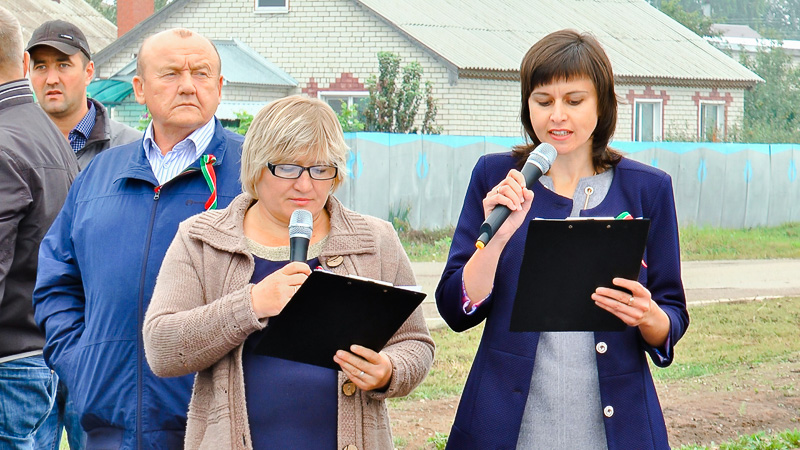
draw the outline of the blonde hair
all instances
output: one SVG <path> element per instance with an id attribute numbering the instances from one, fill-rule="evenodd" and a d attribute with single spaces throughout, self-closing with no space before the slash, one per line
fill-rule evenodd
<path id="1" fill-rule="evenodd" d="M 7 9 L 0 6 L 0 73 L 12 71 L 23 67 L 24 46 L 22 33 L 20 25 L 15 16 Z"/>
<path id="2" fill-rule="evenodd" d="M 241 182 L 243 190 L 257 200 L 256 185 L 268 163 L 291 163 L 301 158 L 310 158 L 315 164 L 332 165 L 339 169 L 331 192 L 335 191 L 343 181 L 346 175 L 346 160 L 349 149 L 344 140 L 343 131 L 335 113 L 328 104 L 318 99 L 295 95 L 273 101 L 259 111 L 253 120 L 244 140 L 241 168 Z"/>

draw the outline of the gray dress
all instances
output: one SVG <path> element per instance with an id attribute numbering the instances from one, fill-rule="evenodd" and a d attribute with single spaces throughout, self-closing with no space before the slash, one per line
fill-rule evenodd
<path id="1" fill-rule="evenodd" d="M 517 449 L 565 449 L 606 450 L 607 446 L 599 388 L 594 337 L 593 332 L 542 332 L 540 334 L 530 388 L 518 438 Z M 579 216 L 580 210 L 597 207 L 607 194 L 613 177 L 613 168 L 600 174 L 580 179 L 573 196 L 572 217 Z M 553 183 L 549 176 L 542 176 L 541 183 L 552 191 Z"/>

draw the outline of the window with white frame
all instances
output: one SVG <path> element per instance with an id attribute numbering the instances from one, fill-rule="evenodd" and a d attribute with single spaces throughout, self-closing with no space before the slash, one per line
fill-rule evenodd
<path id="1" fill-rule="evenodd" d="M 634 141 L 642 141 L 646 142 L 661 141 L 663 138 L 662 125 L 662 114 L 663 104 L 662 100 L 637 100 L 635 102 L 634 129 Z"/>
<path id="2" fill-rule="evenodd" d="M 261 13 L 284 13 L 288 12 L 289 8 L 289 0 L 255 0 L 255 11 Z"/>
<path id="3" fill-rule="evenodd" d="M 700 102 L 699 130 L 700 140 L 708 142 L 713 142 L 721 140 L 724 135 L 725 125 L 725 104 L 720 102 Z"/>
<path id="4" fill-rule="evenodd" d="M 368 99 L 369 93 L 366 91 L 318 91 L 318 97 L 330 105 L 337 114 L 341 114 L 343 107 L 351 108 L 354 104 L 358 113 L 358 119 L 362 122 L 364 122 L 364 112 Z"/>

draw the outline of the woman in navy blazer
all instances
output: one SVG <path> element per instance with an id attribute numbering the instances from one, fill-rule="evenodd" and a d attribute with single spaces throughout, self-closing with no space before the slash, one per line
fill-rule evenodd
<path id="1" fill-rule="evenodd" d="M 546 36 L 529 50 L 521 64 L 521 121 L 530 143 L 508 153 L 483 155 L 475 166 L 455 233 L 448 261 L 435 295 L 441 315 L 455 332 L 466 330 L 486 320 L 483 336 L 469 375 L 449 438 L 448 449 L 532 448 L 669 449 L 666 427 L 647 362 L 647 354 L 656 366 L 667 367 L 674 358 L 674 347 L 689 325 L 680 270 L 678 231 L 671 178 L 661 170 L 627 159 L 607 146 L 616 125 L 617 103 L 610 61 L 593 36 L 564 29 Z M 509 332 L 509 326 L 526 236 L 525 223 L 532 218 L 615 217 L 625 213 L 652 220 L 639 280 L 614 279 L 614 286 L 598 288 L 591 297 L 596 306 L 614 314 L 629 326 L 623 332 Z M 529 187 L 518 170 L 535 147 L 544 141 L 553 145 L 559 154 L 546 175 Z M 476 251 L 475 242 L 481 223 L 498 204 L 508 206 L 513 212 L 484 248 Z"/>

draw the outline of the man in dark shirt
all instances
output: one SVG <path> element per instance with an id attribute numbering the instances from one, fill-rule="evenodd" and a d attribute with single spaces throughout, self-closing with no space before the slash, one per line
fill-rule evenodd
<path id="1" fill-rule="evenodd" d="M 78 169 L 76 158 L 57 128 L 34 102 L 29 83 L 25 78 L 29 56 L 23 51 L 23 39 L 19 23 L 7 9 L 0 7 L 0 199 L 0 318 L 0 419 L 0 449 L 32 448 L 35 434 L 50 411 L 55 393 L 57 378 L 45 364 L 42 354 L 45 339 L 33 319 L 32 296 L 37 269 L 38 246 L 61 207 Z"/>
<path id="2" fill-rule="evenodd" d="M 110 119 L 108 111 L 100 102 L 87 97 L 87 87 L 94 77 L 94 67 L 88 42 L 80 29 L 71 23 L 59 19 L 43 23 L 34 31 L 26 49 L 30 55 L 30 80 L 40 105 L 68 140 L 77 157 L 81 171 L 96 154 L 108 148 L 126 144 L 141 139 L 142 133 L 128 126 Z"/>

